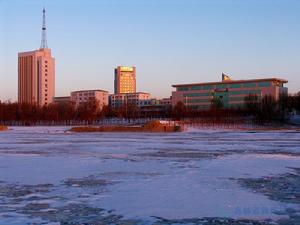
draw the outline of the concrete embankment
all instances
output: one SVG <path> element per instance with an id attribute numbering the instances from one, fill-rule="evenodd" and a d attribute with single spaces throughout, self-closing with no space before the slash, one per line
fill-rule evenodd
<path id="1" fill-rule="evenodd" d="M 76 132 L 179 132 L 183 131 L 183 127 L 173 124 L 172 125 L 168 124 L 161 123 L 160 121 L 152 121 L 142 126 L 102 126 L 98 127 L 94 126 L 88 126 L 74 127 L 69 131 Z"/>

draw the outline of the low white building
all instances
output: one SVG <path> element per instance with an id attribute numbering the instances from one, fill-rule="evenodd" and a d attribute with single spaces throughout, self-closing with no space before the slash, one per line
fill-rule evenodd
<path id="1" fill-rule="evenodd" d="M 103 90 L 79 90 L 81 91 L 77 91 L 71 92 L 71 101 L 74 102 L 76 107 L 77 107 L 81 104 L 86 103 L 90 101 L 95 100 L 98 102 L 100 110 L 101 108 L 102 110 L 103 106 L 108 105 L 108 92 Z"/>
<path id="2" fill-rule="evenodd" d="M 138 92 L 134 93 L 128 93 L 116 94 L 112 94 L 109 96 L 110 100 L 110 104 L 112 108 L 118 108 L 123 106 L 124 105 L 133 105 L 139 107 L 142 101 L 150 99 L 150 94 L 148 93 L 141 92 Z"/>

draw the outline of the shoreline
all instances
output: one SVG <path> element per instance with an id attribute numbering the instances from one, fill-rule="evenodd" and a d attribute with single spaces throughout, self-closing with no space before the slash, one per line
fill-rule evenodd
<path id="1" fill-rule="evenodd" d="M 65 132 L 84 133 L 100 132 L 129 133 L 157 133 L 184 132 L 203 131 L 201 132 L 208 131 L 206 132 L 215 131 L 222 131 L 227 132 L 225 131 L 255 132 L 300 132 L 300 126 L 255 126 L 251 127 L 246 125 L 247 126 L 238 126 L 216 125 L 195 125 L 197 126 L 189 125 L 179 125 L 175 132 L 174 127 L 169 130 L 165 131 L 163 127 L 155 130 L 147 129 L 142 129 L 142 126 L 133 125 L 131 126 L 126 125 L 122 126 L 109 125 L 105 126 L 97 125 L 84 125 L 80 126 L 62 125 L 37 125 L 35 126 L 0 126 L 0 131 L 7 131 L 16 129 L 21 128 L 37 129 L 45 127 L 50 128 L 65 128 Z"/>
<path id="2" fill-rule="evenodd" d="M 133 132 L 137 133 L 144 132 L 149 132 L 153 133 L 162 132 L 168 133 L 173 132 L 180 132 L 184 131 L 184 130 L 183 126 L 172 124 L 161 123 L 160 121 L 152 121 L 140 126 L 133 125 L 131 126 L 122 125 L 104 126 L 81 126 L 73 127 L 68 131 L 80 133 L 87 132 Z"/>
<path id="3" fill-rule="evenodd" d="M 8 127 L 6 126 L 2 126 L 1 124 L 0 129 L 0 131 L 4 131 L 8 130 Z"/>

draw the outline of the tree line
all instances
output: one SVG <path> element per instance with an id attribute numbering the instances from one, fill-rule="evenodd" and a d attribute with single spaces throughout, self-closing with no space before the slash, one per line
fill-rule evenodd
<path id="1" fill-rule="evenodd" d="M 0 102 L 0 123 L 7 122 L 21 122 L 31 124 L 35 124 L 39 122 L 52 122 L 56 123 L 72 121 L 74 124 L 77 121 L 87 121 L 87 123 L 94 121 L 101 120 L 105 118 L 124 118 L 129 119 L 163 117 L 165 118 L 170 117 L 171 113 L 170 109 L 150 110 L 143 110 L 135 105 L 129 104 L 124 105 L 116 109 L 106 105 L 101 108 L 98 101 L 92 99 L 84 103 L 82 103 L 76 107 L 75 103 L 71 102 L 59 103 L 52 103 L 47 105 L 41 106 L 34 104 L 11 102 Z"/>
<path id="2" fill-rule="evenodd" d="M 257 95 L 250 95 L 245 98 L 246 109 L 249 114 L 253 116 L 253 120 L 257 123 L 263 123 L 275 121 L 283 123 L 289 120 L 290 116 L 296 112 L 296 111 L 300 112 L 300 92 L 295 95 L 280 94 L 279 99 L 275 100 L 273 96 L 267 95 L 260 99 Z"/>
<path id="3" fill-rule="evenodd" d="M 153 107 L 141 108 L 134 105 L 124 105 L 120 108 L 114 109 L 108 106 L 99 107 L 99 103 L 95 100 L 91 100 L 76 107 L 74 103 L 54 103 L 47 105 L 41 106 L 23 103 L 0 102 L 0 122 L 19 121 L 32 124 L 42 121 L 53 121 L 57 123 L 69 121 L 91 121 L 100 120 L 106 118 L 124 118 L 128 119 L 147 118 L 172 118 L 176 120 L 187 118 L 206 118 L 223 119 L 242 117 L 251 117 L 257 123 L 263 123 L 275 121 L 284 122 L 288 120 L 290 114 L 295 110 L 300 111 L 300 92 L 295 95 L 280 95 L 279 99 L 275 100 L 272 96 L 264 96 L 262 99 L 255 95 L 250 95 L 245 98 L 245 107 L 225 108 L 221 99 L 213 98 L 210 108 L 205 110 L 198 110 L 189 108 L 182 102 L 178 102 L 175 107 L 160 107 L 162 108 Z"/>
<path id="4" fill-rule="evenodd" d="M 278 122 L 284 123 L 288 120 L 291 114 L 296 113 L 296 111 L 300 112 L 300 93 L 293 95 L 281 94 L 277 101 L 272 95 L 266 95 L 261 98 L 259 96 L 250 94 L 244 98 L 244 106 L 236 107 L 225 107 L 223 102 L 221 98 L 212 98 L 210 109 L 206 110 L 196 110 L 190 109 L 185 106 L 183 102 L 178 102 L 176 106 L 172 109 L 172 116 L 178 119 L 183 118 L 195 118 L 200 117 L 217 119 L 222 120 L 228 120 L 231 118 L 250 118 L 253 122 L 261 124 L 263 123 Z"/>

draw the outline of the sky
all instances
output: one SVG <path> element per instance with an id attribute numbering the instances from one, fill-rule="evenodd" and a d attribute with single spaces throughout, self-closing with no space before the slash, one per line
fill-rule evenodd
<path id="1" fill-rule="evenodd" d="M 220 81 L 222 72 L 228 74 L 234 79 L 250 79 L 275 77 L 287 79 L 290 94 L 300 91 L 300 0 L 68 0 L 0 0 L 0 100 L 16 101 L 17 97 L 17 53 L 39 49 L 41 41 L 42 9 L 46 7 L 47 33 L 48 47 L 52 49 L 52 53 L 56 60 L 56 96 L 67 96 L 71 91 L 89 89 L 103 89 L 113 93 L 114 68 L 119 65 L 137 67 L 137 91 L 149 92 L 154 97 L 169 97 L 173 89 L 172 84 Z"/>

